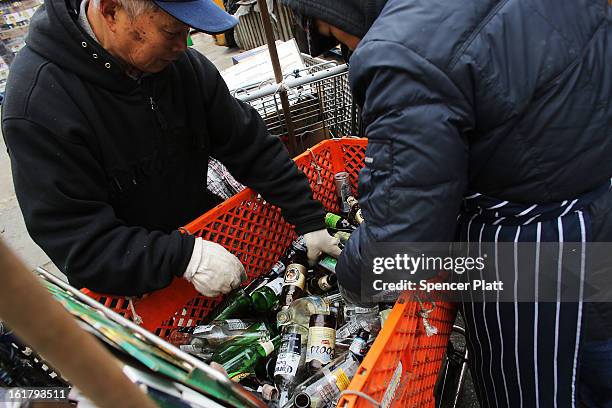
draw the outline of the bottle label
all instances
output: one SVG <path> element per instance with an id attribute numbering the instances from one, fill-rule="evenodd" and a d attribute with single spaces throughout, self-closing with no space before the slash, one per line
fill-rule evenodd
<path id="1" fill-rule="evenodd" d="M 249 325 L 248 323 L 243 321 L 239 319 L 227 319 L 225 322 L 227 326 L 227 329 L 231 331 L 234 330 L 244 330 L 248 329 Z"/>
<path id="2" fill-rule="evenodd" d="M 275 368 L 274 375 L 284 375 L 295 376 L 299 367 L 301 356 L 301 335 L 297 333 L 288 333 L 283 336 L 282 342 L 279 351 Z"/>
<path id="3" fill-rule="evenodd" d="M 299 264 L 290 264 L 287 268 L 285 272 L 284 279 L 282 286 L 297 286 L 304 290 L 305 284 L 306 266 Z"/>
<path id="4" fill-rule="evenodd" d="M 372 313 L 376 312 L 376 307 L 371 308 L 367 308 L 356 306 L 354 308 L 355 313 L 358 314 L 365 314 Z"/>
<path id="5" fill-rule="evenodd" d="M 359 224 L 362 224 L 364 221 L 363 214 L 362 216 L 362 211 L 360 208 L 356 213 L 354 219 L 355 217 L 355 221 Z"/>
<path id="6" fill-rule="evenodd" d="M 366 341 L 363 339 L 358 337 L 354 339 L 349 348 L 349 351 L 353 353 L 358 356 L 363 356 L 365 355 L 366 347 Z"/>
<path id="7" fill-rule="evenodd" d="M 344 339 L 349 337 L 354 334 L 356 334 L 361 326 L 359 322 L 359 321 L 354 320 L 352 321 L 347 323 L 338 330 L 338 338 Z"/>
<path id="8" fill-rule="evenodd" d="M 281 261 L 277 261 L 272 267 L 270 273 L 270 275 L 278 276 L 282 276 L 285 270 L 285 266 Z"/>
<path id="9" fill-rule="evenodd" d="M 318 386 L 316 391 L 319 396 L 323 407 L 333 402 L 338 393 L 337 387 L 332 383 L 325 383 Z"/>
<path id="10" fill-rule="evenodd" d="M 247 377 L 251 375 L 251 373 L 249 372 L 242 372 L 244 373 L 239 373 L 232 377 L 231 378 L 232 381 L 237 382 L 238 382 Z"/>
<path id="11" fill-rule="evenodd" d="M 284 281 L 284 277 L 277 277 L 277 278 L 268 283 L 266 286 L 270 287 L 278 297 L 281 294 Z"/>
<path id="12" fill-rule="evenodd" d="M 331 373 L 325 373 L 325 377 L 332 377 L 330 380 L 321 385 L 317 387 L 316 391 L 324 405 L 330 404 L 335 400 L 339 393 L 347 389 L 350 383 L 350 379 L 342 368 L 338 368 L 338 369 Z"/>
<path id="13" fill-rule="evenodd" d="M 260 344 L 264 351 L 266 356 L 270 355 L 274 350 L 274 345 L 272 342 L 272 341 L 261 342 Z"/>
<path id="14" fill-rule="evenodd" d="M 212 331 L 214 325 L 204 325 L 196 327 L 193 331 L 193 335 L 205 333 Z"/>
<path id="15" fill-rule="evenodd" d="M 350 380 L 345 372 L 342 368 L 339 368 L 333 372 L 333 374 L 336 378 L 336 386 L 338 387 L 339 391 L 343 391 L 348 388 L 349 384 L 350 384 Z"/>
<path id="16" fill-rule="evenodd" d="M 320 278 L 317 283 L 319 288 L 323 291 L 327 291 L 331 289 L 332 287 L 328 280 L 328 276 L 324 276 Z"/>
<path id="17" fill-rule="evenodd" d="M 336 329 L 325 327 L 310 327 L 309 330 L 307 348 L 306 361 L 307 363 L 313 360 L 317 360 L 324 364 L 326 364 L 333 359 L 335 352 Z"/>
<path id="18" fill-rule="evenodd" d="M 325 224 L 328 228 L 336 229 L 338 222 L 342 219 L 339 215 L 331 213 L 327 213 L 324 220 Z"/>
<path id="19" fill-rule="evenodd" d="M 334 258 L 330 256 L 325 256 L 325 257 L 321 259 L 318 263 L 318 265 L 330 272 L 335 273 L 335 269 L 337 264 L 337 260 Z"/>

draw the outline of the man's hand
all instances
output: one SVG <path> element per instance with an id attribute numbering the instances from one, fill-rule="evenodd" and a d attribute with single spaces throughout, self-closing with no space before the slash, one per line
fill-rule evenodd
<path id="1" fill-rule="evenodd" d="M 340 254 L 341 250 L 338 245 L 340 241 L 336 238 L 331 236 L 325 229 L 315 231 L 304 234 L 304 241 L 307 248 L 307 256 L 310 263 L 314 264 L 323 253 L 326 253 L 337 258 Z"/>
<path id="2" fill-rule="evenodd" d="M 198 237 L 195 241 L 194 247 L 191 259 L 183 277 L 194 285 L 197 291 L 203 295 L 209 297 L 215 297 L 221 294 L 225 294 L 238 287 L 247 277 L 244 267 L 239 260 L 222 246 L 216 243 L 203 240 Z"/>

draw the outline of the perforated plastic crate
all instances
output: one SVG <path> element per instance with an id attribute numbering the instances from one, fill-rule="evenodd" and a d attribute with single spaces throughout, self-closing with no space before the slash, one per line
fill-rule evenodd
<path id="1" fill-rule="evenodd" d="M 433 389 L 455 316 L 455 309 L 447 304 L 438 304 L 429 320 L 439 329 L 439 334 L 429 337 L 425 336 L 421 317 L 417 315 L 419 306 L 404 296 L 398 301 L 348 389 L 366 393 L 387 407 L 433 407 Z M 284 221 L 279 209 L 267 203 L 251 189 L 246 189 L 182 228 L 187 232 L 221 244 L 238 257 L 245 266 L 249 281 L 268 270 L 280 258 L 287 247 L 296 237 L 293 227 Z M 328 211 L 337 212 L 339 208 L 333 176 L 338 171 L 348 171 L 353 186 L 357 186 L 358 173 L 363 166 L 367 139 L 345 138 L 324 141 L 297 157 L 295 162 L 308 178 L 315 197 Z M 205 298 L 198 294 L 187 281 L 176 277 L 168 287 L 132 301 L 134 309 L 141 319 L 144 328 L 165 339 L 174 328 L 198 324 L 222 298 Z M 103 295 L 84 290 L 88 294 L 115 311 L 129 318 L 134 318 L 129 300 L 122 297 Z M 356 395 L 346 395 L 339 401 L 342 407 L 366 407 L 372 404 Z"/>
<path id="2" fill-rule="evenodd" d="M 421 308 L 418 303 L 410 300 L 408 293 L 404 293 L 398 300 L 371 348 L 365 357 L 350 385 L 347 392 L 338 403 L 338 408 L 371 408 L 372 404 L 352 391 L 360 391 L 378 402 L 382 408 L 392 407 L 413 408 L 435 408 L 434 389 L 456 316 L 456 306 L 446 303 L 437 303 L 428 318 L 429 322 L 438 329 L 438 333 L 430 337 L 426 335 L 422 319 L 419 314 Z"/>

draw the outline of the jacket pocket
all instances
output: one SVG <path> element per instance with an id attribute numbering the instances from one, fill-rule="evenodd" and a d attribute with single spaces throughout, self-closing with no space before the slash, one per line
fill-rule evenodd
<path id="1" fill-rule="evenodd" d="M 359 178 L 359 196 L 365 200 L 362 210 L 364 213 L 364 217 L 368 222 L 368 228 L 377 241 L 382 237 L 382 229 L 389 215 L 390 201 L 391 176 L 393 168 L 393 162 L 392 141 L 383 141 L 370 139 L 366 150 L 365 161 L 365 167 L 361 170 Z"/>

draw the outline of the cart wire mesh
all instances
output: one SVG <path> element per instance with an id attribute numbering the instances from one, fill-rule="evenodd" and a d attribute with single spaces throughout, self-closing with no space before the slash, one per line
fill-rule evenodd
<path id="1" fill-rule="evenodd" d="M 303 55 L 306 68 L 286 74 L 282 85 L 287 89 L 291 113 L 291 117 L 298 146 L 303 150 L 313 144 L 324 139 L 361 135 L 361 126 L 358 109 L 353 100 L 348 81 L 348 69 L 347 65 Z M 235 97 L 253 106 L 263 119 L 270 134 L 280 137 L 283 141 L 287 141 L 287 126 L 281 103 L 279 92 L 281 87 L 270 79 L 252 86 L 233 91 Z"/>

